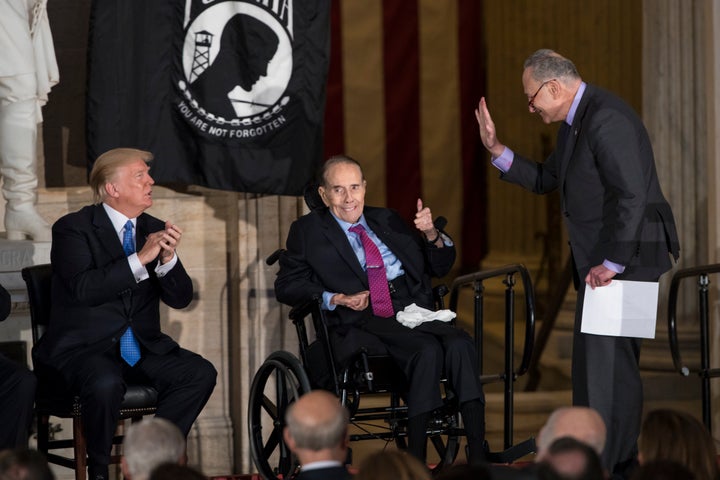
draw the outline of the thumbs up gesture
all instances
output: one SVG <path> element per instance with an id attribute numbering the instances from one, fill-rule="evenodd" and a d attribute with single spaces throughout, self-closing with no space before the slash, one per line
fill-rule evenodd
<path id="1" fill-rule="evenodd" d="M 427 239 L 434 239 L 438 237 L 438 233 L 433 224 L 431 211 L 429 207 L 424 207 L 422 200 L 418 197 L 417 204 L 417 211 L 414 222 L 416 228 L 424 234 Z"/>

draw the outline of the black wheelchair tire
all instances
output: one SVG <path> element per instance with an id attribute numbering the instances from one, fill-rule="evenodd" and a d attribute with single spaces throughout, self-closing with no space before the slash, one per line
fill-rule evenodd
<path id="1" fill-rule="evenodd" d="M 298 462 L 285 443 L 283 437 L 283 429 L 285 425 L 285 414 L 289 405 L 311 389 L 309 379 L 300 361 L 291 353 L 284 351 L 276 351 L 269 355 L 254 376 L 250 392 L 248 414 L 248 427 L 251 455 L 259 474 L 266 480 L 279 480 L 279 478 L 289 478 L 297 468 Z M 274 398 L 269 398 L 266 392 L 270 381 L 274 382 L 275 389 Z M 272 424 L 272 428 L 268 435 L 264 438 L 263 422 Z M 270 459 L 276 453 L 276 459 Z"/>

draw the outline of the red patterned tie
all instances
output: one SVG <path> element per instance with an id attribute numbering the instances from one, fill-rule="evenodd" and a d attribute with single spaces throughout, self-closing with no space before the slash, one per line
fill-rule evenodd
<path id="1" fill-rule="evenodd" d="M 350 231 L 359 235 L 365 252 L 366 268 L 368 279 L 370 294 L 370 299 L 374 314 L 380 317 L 390 317 L 394 315 L 384 263 L 378 247 L 367 234 L 366 230 L 362 225 L 358 224 L 350 228 Z"/>

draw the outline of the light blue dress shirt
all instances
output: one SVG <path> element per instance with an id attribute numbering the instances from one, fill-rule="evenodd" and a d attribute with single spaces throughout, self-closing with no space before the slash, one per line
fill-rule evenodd
<path id="1" fill-rule="evenodd" d="M 364 227 L 369 237 L 375 244 L 378 248 L 383 259 L 386 271 L 386 276 L 388 280 L 392 280 L 404 274 L 404 270 L 400 261 L 392 252 L 377 236 L 368 225 L 363 214 L 356 224 L 353 224 L 343 221 L 333 214 L 333 216 L 340 226 L 347 237 L 351 247 L 364 271 L 366 270 L 365 252 L 359 235 L 348 230 L 354 225 L 359 224 Z M 338 292 L 329 292 L 325 291 L 323 294 L 323 308 L 330 310 L 334 310 L 337 305 L 331 305 L 329 300 Z"/>

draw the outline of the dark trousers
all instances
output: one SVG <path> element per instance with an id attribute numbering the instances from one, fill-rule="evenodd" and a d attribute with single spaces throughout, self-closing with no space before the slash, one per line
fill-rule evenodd
<path id="1" fill-rule="evenodd" d="M 109 465 L 113 437 L 119 420 L 119 408 L 126 389 L 126 384 L 144 384 L 153 386 L 159 394 L 156 416 L 164 418 L 174 423 L 186 435 L 214 389 L 217 373 L 212 364 L 199 355 L 184 349 L 178 348 L 166 354 L 158 355 L 143 350 L 142 359 L 133 367 L 126 364 L 114 350 L 89 358 L 76 358 L 63 367 L 60 372 L 70 390 L 80 395 L 87 444 L 89 468 Z"/>
<path id="2" fill-rule="evenodd" d="M 592 407 L 598 411 L 605 423 L 607 431 L 607 441 L 602 454 L 603 466 L 611 472 L 631 463 L 637 454 L 637 440 L 641 425 L 643 393 L 639 367 L 641 340 L 635 338 L 603 336 L 580 333 L 582 309 L 585 285 L 584 281 L 578 293 L 575 321 L 572 368 L 573 404 Z"/>
<path id="3" fill-rule="evenodd" d="M 407 403 L 409 417 L 434 410 L 442 405 L 440 380 L 444 371 L 460 402 L 484 398 L 477 370 L 474 342 L 467 333 L 446 323 L 438 321 L 425 323 L 413 329 L 403 326 L 393 318 L 372 317 L 352 327 L 337 329 L 332 336 L 334 351 L 347 359 L 364 347 L 369 354 L 388 354 L 404 373 L 408 382 Z"/>
<path id="4" fill-rule="evenodd" d="M 32 417 L 36 386 L 36 377 L 28 368 L 0 355 L 0 450 L 10 448 L 20 448 L 27 447 L 28 437 Z"/>
<path id="5" fill-rule="evenodd" d="M 440 381 L 444 373 L 460 404 L 471 450 L 471 461 L 478 461 L 482 456 L 482 446 L 485 431 L 484 412 L 484 396 L 479 378 L 474 341 L 467 333 L 447 323 L 439 321 L 426 322 L 412 329 L 402 325 L 394 318 L 383 318 L 370 315 L 353 325 L 343 325 L 332 330 L 331 339 L 336 356 L 340 362 L 350 359 L 361 349 L 365 349 L 369 355 L 389 355 L 403 372 L 407 382 L 406 402 L 408 407 L 408 446 L 411 453 L 423 461 L 425 460 L 425 424 L 431 411 L 442 406 L 441 386 Z M 392 281 L 391 295 L 395 312 L 414 302 L 404 276 Z"/>

